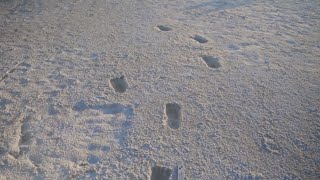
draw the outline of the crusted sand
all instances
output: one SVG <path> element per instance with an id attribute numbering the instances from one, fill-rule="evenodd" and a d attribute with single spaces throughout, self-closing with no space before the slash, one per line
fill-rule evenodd
<path id="1" fill-rule="evenodd" d="M 178 173 L 184 174 L 184 179 L 320 179 L 320 2 L 315 0 L 300 1 L 296 0 L 273 1 L 267 0 L 190 0 L 186 1 L 150 0 L 105 0 L 89 1 L 81 0 L 59 1 L 29 0 L 0 0 L 0 179 L 148 179 L 160 172 L 165 178 L 169 172 L 171 179 L 178 179 Z"/>

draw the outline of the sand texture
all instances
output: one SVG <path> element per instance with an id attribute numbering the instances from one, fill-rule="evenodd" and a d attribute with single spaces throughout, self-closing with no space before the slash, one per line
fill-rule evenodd
<path id="1" fill-rule="evenodd" d="M 320 179 L 320 0 L 314 0 L 91 0 L 0 0 L 0 179 L 18 180 L 37 179 L 108 179 L 123 180 L 130 179 L 211 180 L 215 179 L 258 180 L 266 179 L 275 180 L 316 180 Z"/>

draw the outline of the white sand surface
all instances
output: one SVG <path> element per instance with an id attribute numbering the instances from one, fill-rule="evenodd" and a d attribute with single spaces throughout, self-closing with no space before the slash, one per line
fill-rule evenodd
<path id="1" fill-rule="evenodd" d="M 46 0 L 0 0 L 0 179 L 150 179 L 156 166 L 167 167 L 164 172 L 172 174 L 170 179 L 178 179 L 177 167 L 184 171 L 184 179 L 201 180 L 222 179 L 253 180 L 264 179 L 309 179 L 320 179 L 320 1 L 316 0 L 115 0 Z"/>

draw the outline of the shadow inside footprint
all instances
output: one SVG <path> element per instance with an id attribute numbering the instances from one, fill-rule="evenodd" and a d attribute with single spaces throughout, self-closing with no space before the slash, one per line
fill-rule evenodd
<path id="1" fill-rule="evenodd" d="M 6 99 L 0 99 L 0 110 L 5 110 L 6 109 L 6 105 L 12 102 Z"/>
<path id="2" fill-rule="evenodd" d="M 171 31 L 172 29 L 172 28 L 162 25 L 158 25 L 157 28 L 162 31 Z"/>
<path id="3" fill-rule="evenodd" d="M 200 43 L 207 43 L 208 41 L 205 37 L 198 35 L 194 35 L 196 36 L 192 37 L 194 40 Z"/>
<path id="4" fill-rule="evenodd" d="M 73 110 L 81 112 L 82 111 L 86 110 L 88 107 L 88 106 L 84 100 L 82 100 L 78 102 L 73 106 Z"/>
<path id="5" fill-rule="evenodd" d="M 28 80 L 26 79 L 20 79 L 20 80 L 19 84 L 23 86 L 26 86 L 28 84 Z"/>
<path id="6" fill-rule="evenodd" d="M 29 68 L 31 67 L 31 65 L 27 63 L 24 62 L 19 65 L 22 66 Z"/>
<path id="7" fill-rule="evenodd" d="M 240 47 L 238 45 L 234 44 L 230 44 L 228 47 L 229 49 L 235 51 L 240 49 Z"/>
<path id="8" fill-rule="evenodd" d="M 215 68 L 220 68 L 221 66 L 220 61 L 219 63 L 219 58 L 214 56 L 203 56 L 202 58 L 204 62 L 205 62 L 208 67 Z"/>
<path id="9" fill-rule="evenodd" d="M 121 93 L 125 92 L 128 87 L 128 84 L 125 78 L 125 76 L 121 76 L 120 78 L 114 78 L 110 80 L 110 82 L 112 86 L 115 91 Z"/>
<path id="10" fill-rule="evenodd" d="M 165 112 L 166 112 L 168 126 L 173 129 L 178 129 L 180 127 L 181 121 L 181 108 L 179 104 L 175 103 L 168 103 L 166 104 L 166 108 Z"/>
<path id="11" fill-rule="evenodd" d="M 99 162 L 100 160 L 100 158 L 94 155 L 90 155 L 87 157 L 87 162 L 88 160 L 89 164 L 95 164 Z"/>
<path id="12" fill-rule="evenodd" d="M 168 168 L 165 167 L 155 166 L 153 167 L 152 168 L 151 180 L 169 180 L 170 176 L 171 176 L 172 170 Z"/>

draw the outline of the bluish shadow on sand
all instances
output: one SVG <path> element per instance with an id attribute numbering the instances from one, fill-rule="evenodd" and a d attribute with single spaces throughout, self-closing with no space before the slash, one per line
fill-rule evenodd
<path id="1" fill-rule="evenodd" d="M 235 8 L 247 5 L 252 3 L 252 0 L 211 0 L 209 1 L 200 3 L 200 4 L 188 7 L 187 10 L 194 10 L 205 9 L 199 14 L 202 15 L 207 14 L 211 12 L 218 11 L 223 11 L 223 10 Z"/>

